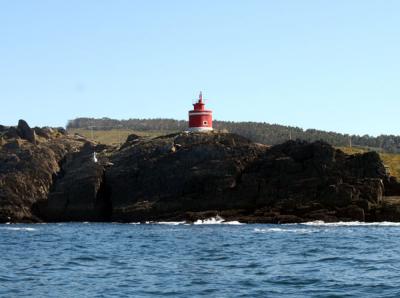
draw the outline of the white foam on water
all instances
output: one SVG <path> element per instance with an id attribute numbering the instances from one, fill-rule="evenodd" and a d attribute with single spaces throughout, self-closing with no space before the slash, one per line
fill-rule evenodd
<path id="1" fill-rule="evenodd" d="M 213 225 L 217 224 L 234 225 L 241 225 L 243 224 L 237 221 L 226 221 L 221 217 L 217 215 L 218 216 L 202 220 L 198 220 L 193 223 L 195 225 Z"/>
<path id="2" fill-rule="evenodd" d="M 337 227 L 346 226 L 344 227 L 353 226 L 394 226 L 392 227 L 400 226 L 400 222 L 361 222 L 357 221 L 345 222 L 332 222 L 326 223 L 323 221 L 314 221 L 310 222 L 303 223 L 300 225 L 313 226 L 322 226 L 333 227 Z"/>
<path id="3" fill-rule="evenodd" d="M 244 225 L 244 223 L 240 223 L 239 221 L 226 221 L 221 224 L 232 225 Z"/>
<path id="4" fill-rule="evenodd" d="M 144 224 L 149 225 L 182 225 L 187 223 L 184 221 L 175 222 L 173 221 L 167 222 L 169 221 L 163 222 L 151 221 L 147 221 L 143 223 L 139 222 L 133 222 L 129 224 L 136 225 Z"/>
<path id="5" fill-rule="evenodd" d="M 211 225 L 215 224 L 234 225 L 244 225 L 238 221 L 225 221 L 222 217 L 218 216 L 217 216 L 215 217 L 214 217 L 202 220 L 198 220 L 192 223 L 191 223 L 184 221 L 159 221 L 161 222 L 153 221 L 147 221 L 143 223 L 139 222 L 132 222 L 128 224 L 135 225 L 145 224 L 148 225 L 193 225 L 191 224 L 198 225 Z"/>
<path id="6" fill-rule="evenodd" d="M 187 223 L 184 221 L 180 221 L 182 222 L 153 222 L 154 224 L 165 225 L 181 225 Z"/>
<path id="7" fill-rule="evenodd" d="M 293 229 L 287 228 L 256 228 L 255 227 L 254 232 L 259 233 L 291 233 L 302 234 L 306 234 L 313 233 L 321 231 L 317 229 L 303 228 L 297 228 Z"/>
<path id="8" fill-rule="evenodd" d="M 4 230 L 17 231 L 36 231 L 38 230 L 34 228 L 24 227 L 0 227 L 0 229 Z"/>

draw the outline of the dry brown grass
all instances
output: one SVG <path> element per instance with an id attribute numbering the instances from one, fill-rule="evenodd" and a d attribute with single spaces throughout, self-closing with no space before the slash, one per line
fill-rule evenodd
<path id="1" fill-rule="evenodd" d="M 91 130 L 78 128 L 80 129 L 72 129 L 68 130 L 68 133 L 73 134 L 77 133 L 87 138 L 95 141 L 101 143 L 111 145 L 120 144 L 125 142 L 127 137 L 131 134 L 135 134 L 140 136 L 151 137 L 155 137 L 173 132 L 158 132 L 160 131 L 155 132 L 149 131 L 143 132 L 127 129 L 123 129 L 101 130 L 93 130 L 93 136 Z"/>
<path id="2" fill-rule="evenodd" d="M 382 153 L 380 155 L 382 160 L 384 161 L 385 165 L 389 167 L 390 173 L 392 175 L 400 179 L 400 154 Z"/>
<path id="3" fill-rule="evenodd" d="M 398 178 L 400 178 L 400 154 L 386 153 L 379 153 L 379 154 L 385 165 L 386 166 L 388 167 L 390 174 Z M 368 151 L 367 149 L 363 148 L 337 147 L 341 150 L 347 154 L 352 154 L 363 153 Z"/>

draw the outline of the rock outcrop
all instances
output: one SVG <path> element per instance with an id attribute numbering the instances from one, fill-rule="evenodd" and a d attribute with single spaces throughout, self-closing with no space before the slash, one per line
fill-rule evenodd
<path id="1" fill-rule="evenodd" d="M 17 128 L 18 135 L 23 139 L 24 139 L 34 144 L 36 144 L 36 134 L 34 130 L 30 128 L 26 121 L 22 120 L 19 120 Z"/>
<path id="2" fill-rule="evenodd" d="M 214 209 L 238 208 L 242 206 L 242 201 L 247 199 L 237 196 L 233 197 L 232 189 L 236 189 L 245 168 L 267 150 L 266 146 L 253 144 L 248 140 L 237 135 L 212 133 L 206 134 L 201 133 L 197 134 L 180 133 L 148 140 L 135 138 L 129 145 L 125 144 L 122 149 L 114 154 L 111 158 L 113 165 L 106 173 L 106 178 L 111 190 L 111 199 L 113 207 L 113 220 L 126 221 L 157 220 L 162 218 L 169 219 L 182 219 L 186 211 L 200 211 Z"/>
<path id="3" fill-rule="evenodd" d="M 92 143 L 86 142 L 80 150 L 66 155 L 59 172 L 48 195 L 48 199 L 40 202 L 35 206 L 36 213 L 45 221 L 107 221 L 110 219 L 112 210 L 107 187 L 104 180 L 105 172 L 104 160 L 99 161 L 100 158 L 95 155 L 98 151 L 102 152 L 102 146 L 96 146 Z"/>
<path id="4" fill-rule="evenodd" d="M 400 185 L 394 177 L 389 177 L 378 154 L 372 152 L 355 155 L 347 155 L 324 142 L 291 141 L 272 147 L 253 143 L 238 135 L 226 133 L 180 133 L 149 139 L 132 134 L 120 148 L 116 148 L 90 142 L 82 136 L 70 136 L 60 129 L 44 128 L 30 128 L 23 120 L 17 127 L 0 127 L 0 222 L 43 221 L 118 221 L 122 222 L 183 220 L 193 221 L 214 216 L 251 223 L 290 223 L 317 220 L 331 221 L 348 220 L 371 221 L 400 221 Z"/>
<path id="5" fill-rule="evenodd" d="M 2 143 L 0 150 L 0 222 L 8 222 L 41 221 L 48 216 L 37 216 L 39 215 L 37 206 L 41 205 L 48 201 L 50 197 L 55 195 L 54 191 L 58 189 L 59 179 L 64 174 L 63 165 L 75 155 L 80 153 L 87 141 L 60 134 L 58 130 L 49 130 L 47 134 L 36 135 L 34 131 L 28 125 L 25 121 L 21 120 L 16 128 L 12 127 L 2 130 L 0 136 Z M 93 181 L 82 181 L 87 189 Z M 74 171 L 81 168 L 80 164 L 75 164 Z M 70 195 L 66 191 L 64 197 Z M 59 221 L 60 219 L 50 218 Z M 69 175 L 73 175 L 72 171 Z"/>
<path id="6" fill-rule="evenodd" d="M 237 135 L 216 133 L 204 134 L 186 134 L 185 133 L 141 141 L 136 138 L 134 143 L 126 144 L 112 158 L 114 165 L 107 173 L 107 179 L 111 188 L 111 200 L 113 204 L 113 219 L 121 221 L 170 220 L 193 220 L 197 217 L 202 218 L 205 212 L 218 214 L 227 219 L 248 222 L 266 222 L 277 223 L 316 220 L 334 221 L 341 220 L 368 220 L 373 217 L 374 211 L 381 203 L 385 192 L 384 183 L 388 178 L 379 155 L 373 152 L 349 156 L 323 142 L 310 143 L 299 141 L 291 141 L 271 148 L 253 143 Z"/>

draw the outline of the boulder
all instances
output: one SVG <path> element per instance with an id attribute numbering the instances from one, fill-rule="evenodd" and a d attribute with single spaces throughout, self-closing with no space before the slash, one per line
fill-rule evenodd
<path id="1" fill-rule="evenodd" d="M 61 134 L 64 135 L 68 134 L 67 133 L 66 129 L 62 127 L 59 127 L 55 129 Z"/>
<path id="2" fill-rule="evenodd" d="M 121 145 L 121 149 L 123 149 L 136 143 L 143 139 L 143 138 L 135 134 L 130 134 L 127 138 L 124 144 Z"/>
<path id="3" fill-rule="evenodd" d="M 47 139 L 50 139 L 52 135 L 52 133 L 51 129 L 47 128 L 43 128 L 35 127 L 34 130 L 35 134 L 40 137 Z"/>
<path id="4" fill-rule="evenodd" d="M 21 138 L 25 139 L 34 144 L 36 143 L 36 135 L 34 130 L 30 128 L 26 121 L 22 120 L 19 120 L 17 128 L 18 133 Z"/>

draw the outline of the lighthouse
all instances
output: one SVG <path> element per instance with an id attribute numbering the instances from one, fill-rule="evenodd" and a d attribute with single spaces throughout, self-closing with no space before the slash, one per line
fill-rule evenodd
<path id="1" fill-rule="evenodd" d="M 189 111 L 189 131 L 198 132 L 204 132 L 211 131 L 213 130 L 212 125 L 212 111 L 210 110 L 206 110 L 205 108 L 205 104 L 203 100 L 202 92 L 200 92 L 199 97 L 193 105 L 194 109 Z"/>

